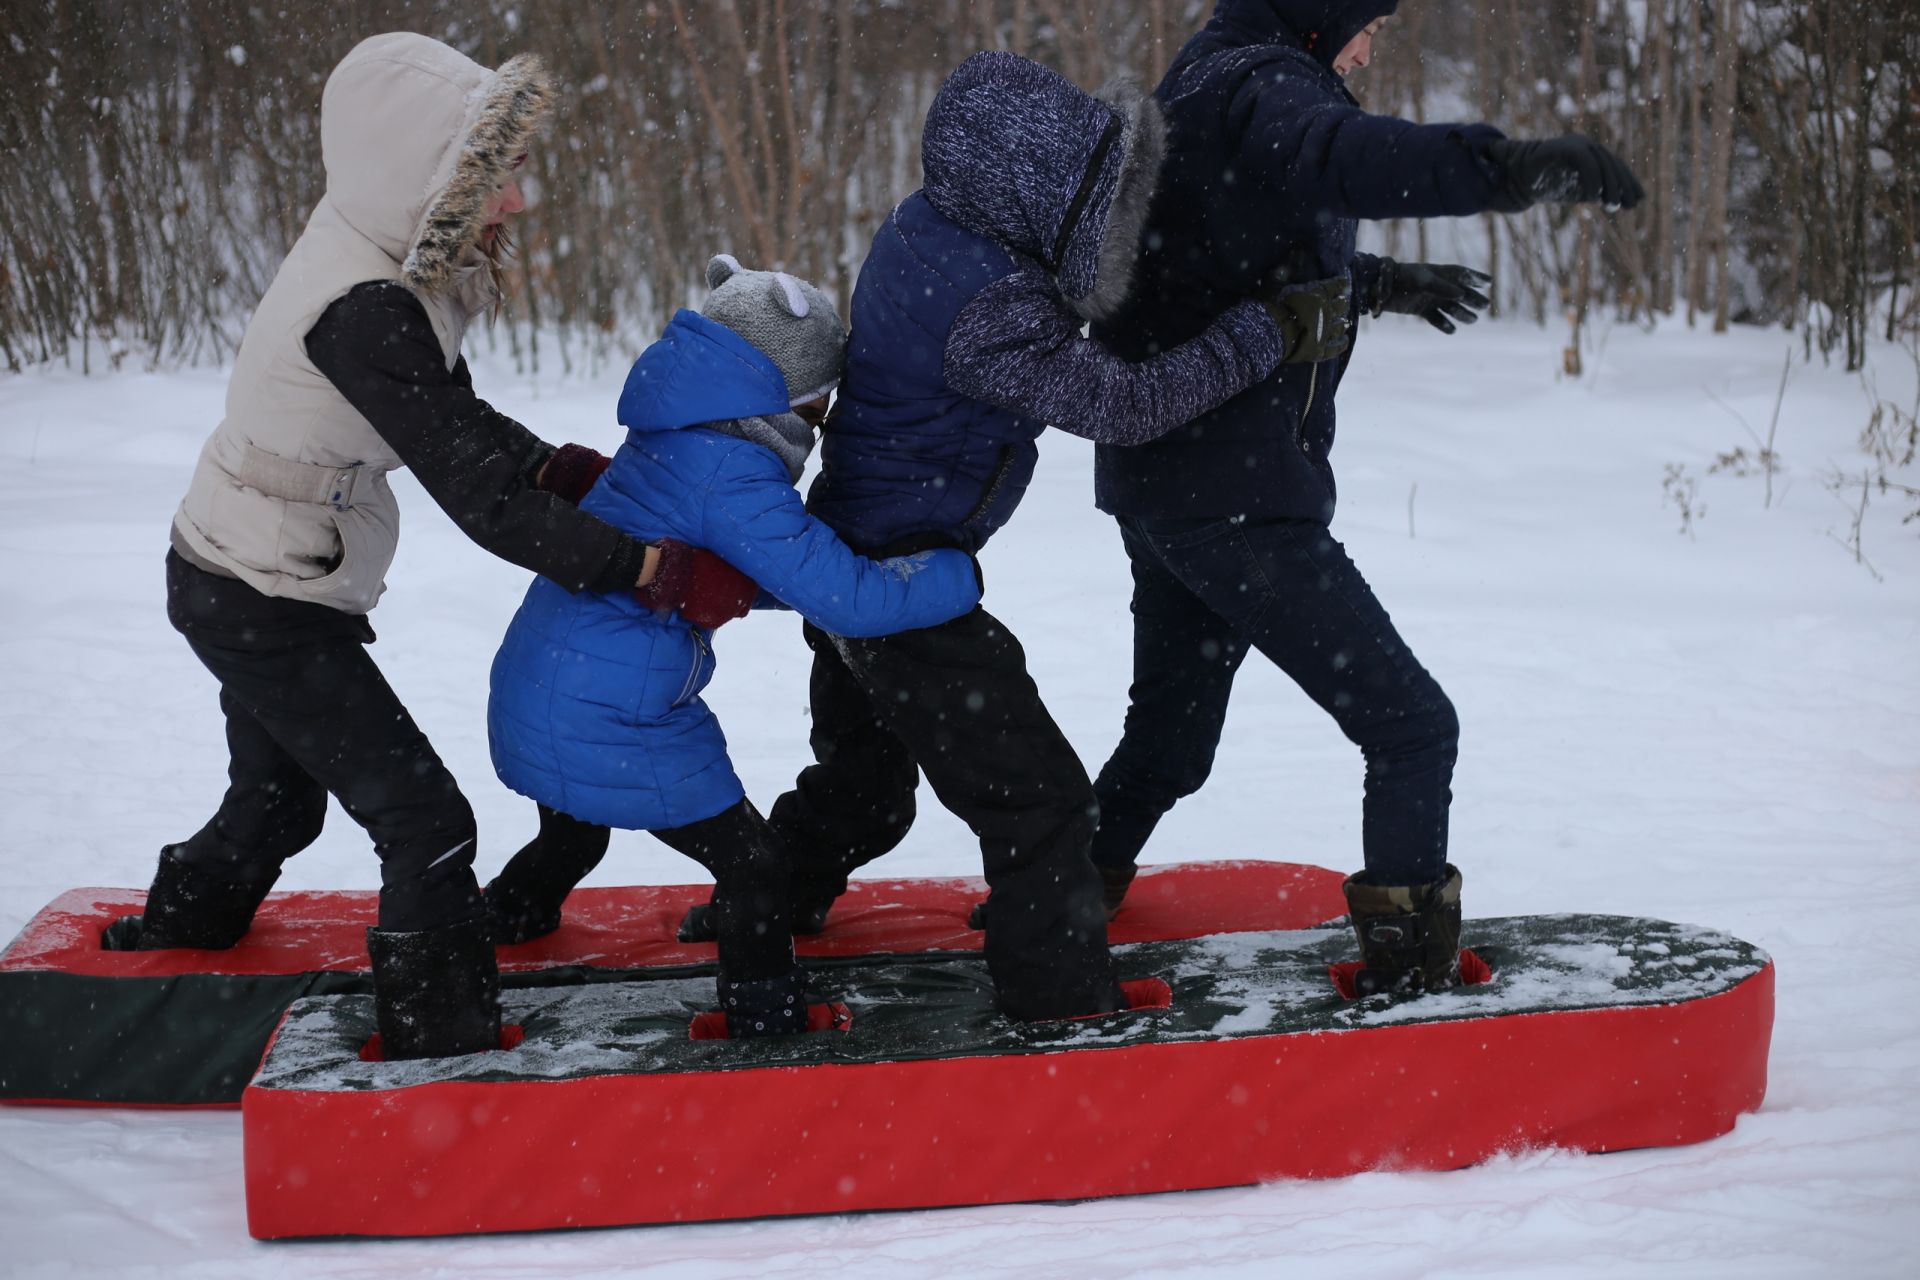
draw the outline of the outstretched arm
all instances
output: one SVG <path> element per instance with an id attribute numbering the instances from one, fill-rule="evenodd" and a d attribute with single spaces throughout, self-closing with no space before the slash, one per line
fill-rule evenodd
<path id="1" fill-rule="evenodd" d="M 950 386 L 963 394 L 1102 444 L 1135 445 L 1150 442 L 1202 415 L 1269 376 L 1286 352 L 1281 330 L 1266 306 L 1254 300 L 1236 304 L 1193 340 L 1139 363 L 1130 363 L 1081 332 L 1083 322 L 1067 309 L 1053 285 L 1035 272 L 1018 272 L 983 290 L 960 312 L 945 347 L 945 375 Z"/>
<path id="2" fill-rule="evenodd" d="M 1505 136 L 1488 125 L 1420 125 L 1390 116 L 1373 115 L 1347 103 L 1328 100 L 1324 90 L 1295 74 L 1268 75 L 1250 79 L 1230 106 L 1229 126 L 1237 140 L 1236 170 L 1289 206 L 1342 218 L 1381 219 L 1471 215 L 1495 206 L 1504 172 L 1487 148 Z"/>
<path id="3" fill-rule="evenodd" d="M 1321 89 L 1296 75 L 1270 74 L 1248 80 L 1229 108 L 1229 128 L 1237 139 L 1235 168 L 1259 189 L 1299 211 L 1358 219 L 1463 216 L 1489 211 L 1515 213 L 1541 201 L 1598 203 L 1611 208 L 1634 208 L 1645 194 L 1628 165 L 1602 145 L 1578 134 L 1538 141 L 1508 141 L 1500 131 L 1483 124 L 1418 125 L 1395 117 L 1372 115 L 1349 103 L 1330 100 Z"/>
<path id="4" fill-rule="evenodd" d="M 766 450 L 748 445 L 731 451 L 710 480 L 702 505 L 702 543 L 820 629 L 841 636 L 878 636 L 933 626 L 970 611 L 980 600 L 980 584 L 974 563 L 964 552 L 946 548 L 878 562 L 856 554 L 825 525 L 807 514 L 801 497 L 788 481 L 784 467 Z"/>

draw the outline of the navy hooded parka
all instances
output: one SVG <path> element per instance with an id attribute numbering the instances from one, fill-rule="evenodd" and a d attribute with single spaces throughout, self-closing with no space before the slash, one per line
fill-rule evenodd
<path id="1" fill-rule="evenodd" d="M 1494 199 L 1501 172 L 1484 150 L 1503 135 L 1486 125 L 1419 125 L 1362 111 L 1331 63 L 1352 36 L 1398 7 L 1388 0 L 1220 0 L 1212 20 L 1183 47 L 1155 94 L 1169 123 L 1168 160 L 1143 240 L 1139 283 L 1129 304 L 1097 333 L 1128 358 L 1143 359 L 1185 340 L 1270 278 L 1302 280 L 1352 273 L 1355 316 L 1378 307 L 1379 259 L 1355 252 L 1358 219 L 1458 216 L 1483 212 Z M 1331 521 L 1336 488 L 1329 458 L 1335 435 L 1334 399 L 1352 351 L 1331 362 L 1282 366 L 1265 381 L 1158 441 L 1135 449 L 1097 449 L 1096 500 L 1102 510 L 1118 515 L 1171 518 L 1255 516 Z"/>

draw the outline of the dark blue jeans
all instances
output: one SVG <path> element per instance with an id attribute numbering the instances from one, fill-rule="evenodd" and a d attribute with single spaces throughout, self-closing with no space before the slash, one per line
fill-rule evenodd
<path id="1" fill-rule="evenodd" d="M 1100 867 L 1132 866 L 1161 817 L 1180 799 L 1200 789 L 1211 769 L 1236 673 L 1249 650 L 1257 650 L 1291 677 L 1361 750 L 1366 762 L 1363 835 L 1365 866 L 1379 884 L 1426 884 L 1441 878 L 1446 860 L 1451 777 L 1457 754 L 1458 722 L 1450 700 L 1404 644 L 1365 579 L 1326 526 L 1312 522 L 1250 518 L 1168 519 L 1119 518 L 1134 581 L 1134 677 L 1123 739 L 1095 782 L 1102 817 L 1091 856 Z"/>

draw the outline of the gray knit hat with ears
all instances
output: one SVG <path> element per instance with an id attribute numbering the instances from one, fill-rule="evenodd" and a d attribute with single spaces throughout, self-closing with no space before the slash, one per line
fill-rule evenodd
<path id="1" fill-rule="evenodd" d="M 769 357 L 784 375 L 792 407 L 815 400 L 833 390 L 843 377 L 848 331 L 828 296 L 813 285 L 785 273 L 746 270 L 731 254 L 713 257 L 707 266 L 707 281 L 712 291 L 700 312 L 735 332 Z"/>

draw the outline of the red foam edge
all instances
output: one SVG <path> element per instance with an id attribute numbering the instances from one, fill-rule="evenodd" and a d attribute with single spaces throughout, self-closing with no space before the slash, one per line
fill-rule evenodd
<path id="1" fill-rule="evenodd" d="M 256 1237 L 425 1236 L 1084 1198 L 1350 1175 L 1371 1170 L 1446 1170 L 1522 1149 L 1550 1147 L 1595 1152 L 1696 1143 L 1723 1134 L 1764 1099 L 1774 1001 L 1773 966 L 1725 992 L 1689 1002 L 1038 1054 L 496 1083 L 448 1082 L 397 1090 L 325 1093 L 249 1088 L 242 1103 L 249 1230 Z M 1330 1107 L 1329 1082 L 1367 1081 L 1367 1107 Z M 975 1141 L 981 1115 L 993 1116 L 994 1141 Z"/>
<path id="2" fill-rule="evenodd" d="M 377 894 L 370 891 L 308 891 L 270 894 L 248 936 L 233 949 L 111 953 L 100 948 L 99 935 L 114 919 L 143 910 L 144 891 L 93 888 L 68 891 L 39 912 L 0 956 L 0 977 L 11 971 L 57 971 L 89 976 L 147 978 L 192 974 L 255 975 L 368 970 L 364 931 L 376 921 Z M 1221 933 L 1303 929 L 1326 923 L 1346 912 L 1339 872 L 1298 863 L 1237 860 L 1143 867 L 1108 935 L 1112 943 L 1171 940 Z M 681 944 L 674 935 L 687 909 L 709 897 L 710 885 L 580 888 L 568 899 L 562 928 L 545 938 L 500 950 L 501 969 L 509 974 L 579 964 L 608 970 L 712 964 L 717 954 L 714 944 Z M 823 934 L 795 940 L 801 956 L 978 952 L 984 935 L 967 927 L 967 915 L 987 890 L 978 878 L 856 880 L 835 907 Z"/>

